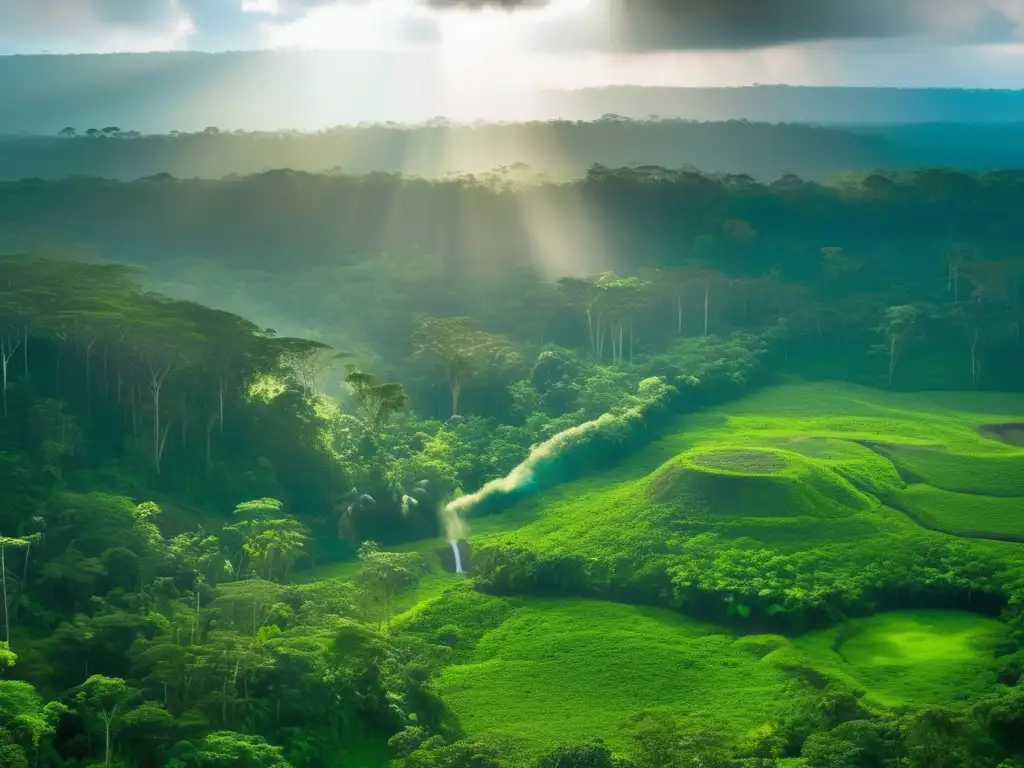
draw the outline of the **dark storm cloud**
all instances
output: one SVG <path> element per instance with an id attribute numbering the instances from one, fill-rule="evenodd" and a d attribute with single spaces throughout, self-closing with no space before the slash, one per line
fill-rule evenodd
<path id="1" fill-rule="evenodd" d="M 570 49 L 604 49 L 629 51 L 689 49 L 744 49 L 791 43 L 829 40 L 935 36 L 973 42 L 1001 42 L 1016 38 L 1024 11 L 1024 0 L 594 0 L 590 8 L 575 16 L 541 24 L 540 37 L 543 47 Z M 549 4 L 546 0 L 423 0 L 434 9 L 495 7 L 511 10 L 532 8 Z"/>

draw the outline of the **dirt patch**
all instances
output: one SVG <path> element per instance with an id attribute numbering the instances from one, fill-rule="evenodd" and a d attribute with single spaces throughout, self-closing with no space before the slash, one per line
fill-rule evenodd
<path id="1" fill-rule="evenodd" d="M 690 462 L 697 466 L 715 470 L 752 474 L 771 474 L 783 471 L 787 468 L 788 463 L 784 457 L 770 451 L 731 449 L 710 451 L 696 454 L 690 457 Z"/>
<path id="2" fill-rule="evenodd" d="M 977 429 L 983 437 L 1017 447 L 1024 447 L 1024 422 L 1006 422 L 1006 423 L 982 425 Z"/>

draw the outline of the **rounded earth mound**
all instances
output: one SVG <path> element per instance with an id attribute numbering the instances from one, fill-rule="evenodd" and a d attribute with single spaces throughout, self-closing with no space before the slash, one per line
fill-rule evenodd
<path id="1" fill-rule="evenodd" d="M 687 517 L 711 516 L 808 518 L 845 517 L 865 508 L 868 503 L 847 481 L 831 470 L 809 459 L 785 452 L 745 449 L 704 451 L 680 455 L 653 475 L 647 488 L 648 498 L 654 503 L 672 507 Z"/>

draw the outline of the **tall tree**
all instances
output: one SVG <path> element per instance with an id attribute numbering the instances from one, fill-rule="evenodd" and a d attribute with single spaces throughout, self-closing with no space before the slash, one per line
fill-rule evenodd
<path id="1" fill-rule="evenodd" d="M 892 385 L 895 371 L 905 345 L 917 329 L 919 319 L 921 314 L 919 309 L 912 305 L 899 305 L 886 308 L 881 324 L 875 330 L 885 337 L 885 343 L 875 348 L 884 354 L 888 361 L 888 384 Z"/>
<path id="2" fill-rule="evenodd" d="M 426 318 L 420 321 L 412 335 L 412 342 L 415 356 L 430 363 L 442 372 L 446 379 L 450 390 L 452 416 L 458 416 L 463 384 L 486 364 L 515 359 L 515 353 L 510 343 L 505 337 L 480 330 L 476 321 L 467 317 L 450 317 L 446 318 Z"/>
<path id="3" fill-rule="evenodd" d="M 371 374 L 361 371 L 353 365 L 348 365 L 345 381 L 351 389 L 354 397 L 362 413 L 364 422 L 371 432 L 375 433 L 385 426 L 392 416 L 406 407 L 408 398 L 400 383 L 378 383 Z"/>
<path id="4" fill-rule="evenodd" d="M 92 675 L 74 691 L 79 714 L 88 722 L 94 722 L 101 726 L 104 734 L 104 765 L 108 768 L 112 765 L 112 740 L 128 707 L 138 697 L 138 691 L 129 687 L 123 679 L 98 675 Z"/>

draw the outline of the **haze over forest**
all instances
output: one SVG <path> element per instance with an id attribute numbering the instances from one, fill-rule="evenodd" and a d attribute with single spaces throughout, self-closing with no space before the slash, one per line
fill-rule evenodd
<path id="1" fill-rule="evenodd" d="M 881 125 L 931 123 L 1000 123 L 1024 121 L 1024 91 L 934 88 L 747 86 L 733 88 L 612 86 L 559 90 L 540 88 L 523 102 L 492 105 L 484 100 L 455 104 L 435 64 L 418 68 L 367 52 L 253 51 L 215 54 L 188 52 L 92 55 L 0 56 L 0 134 L 26 133 L 52 135 L 69 125 L 83 128 L 115 125 L 148 133 L 191 132 L 213 125 L 226 130 L 319 130 L 339 125 L 391 121 L 413 123 L 443 116 L 456 120 L 597 119 L 609 113 L 640 119 L 653 115 L 699 121 L 739 120 L 844 125 Z M 393 76 L 381 85 L 380 68 L 394 68 Z"/>

